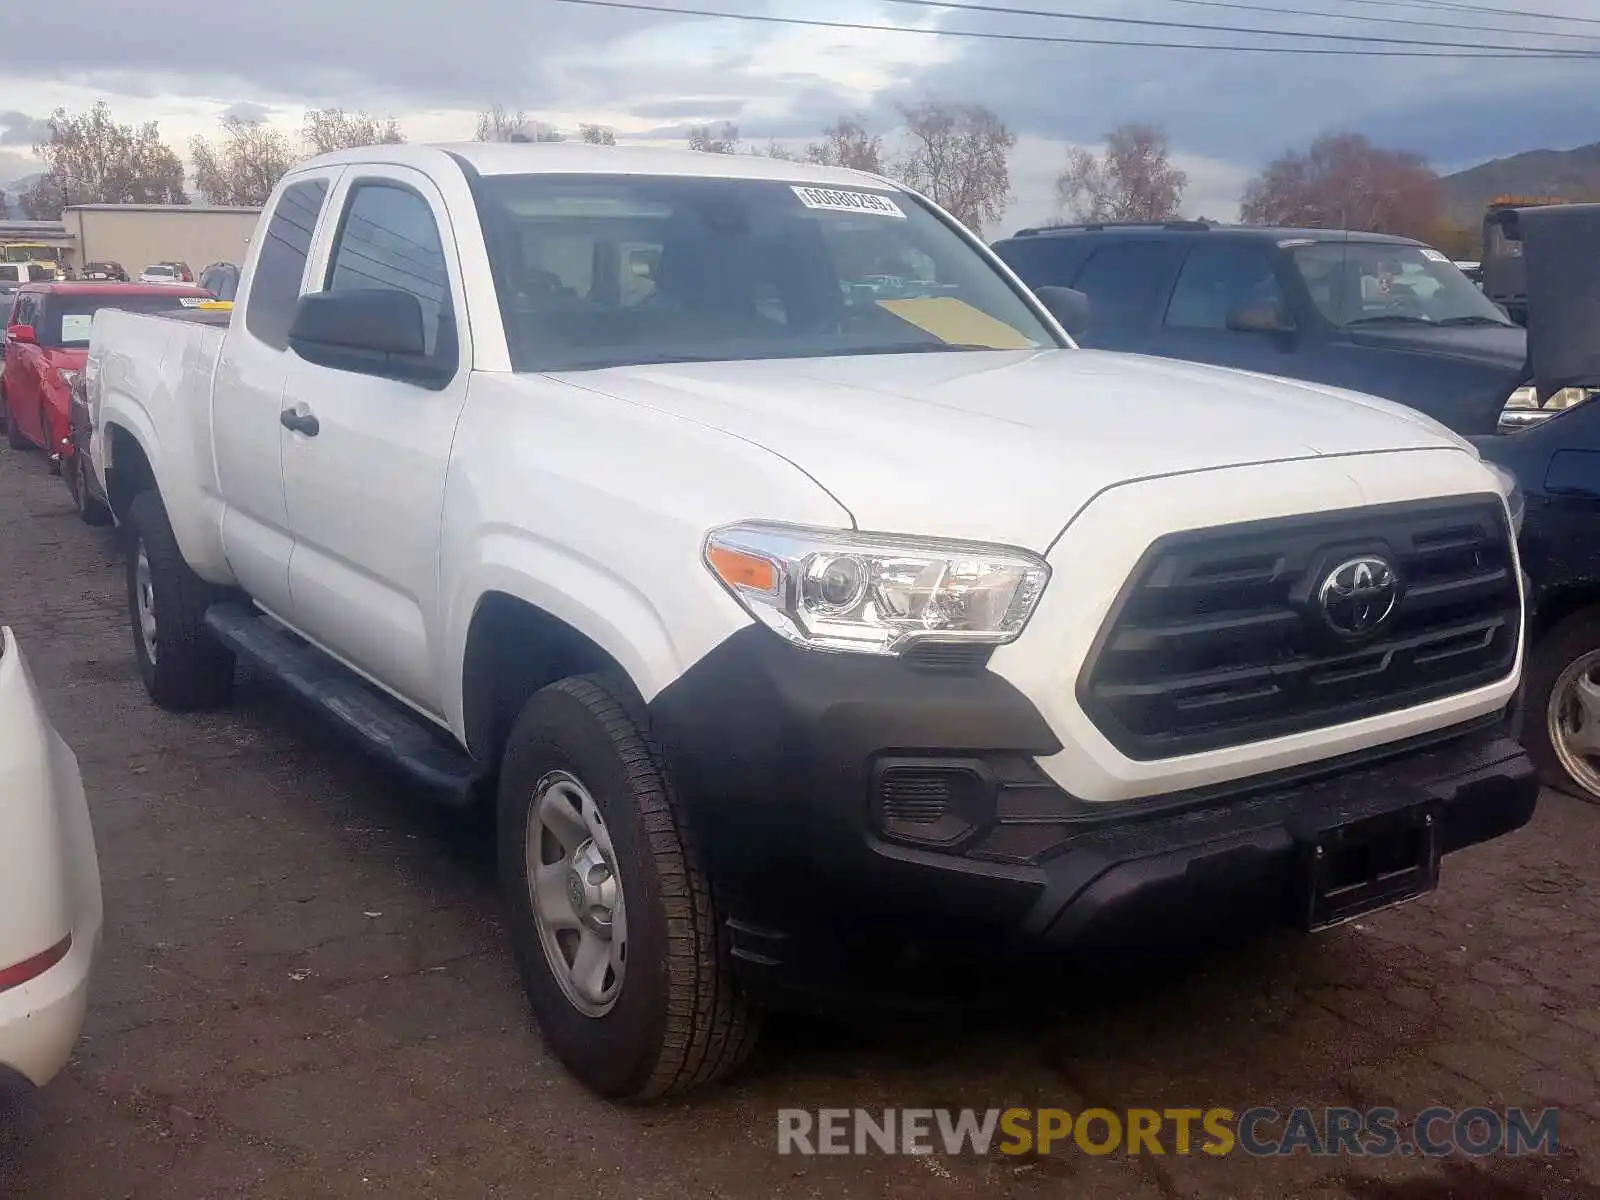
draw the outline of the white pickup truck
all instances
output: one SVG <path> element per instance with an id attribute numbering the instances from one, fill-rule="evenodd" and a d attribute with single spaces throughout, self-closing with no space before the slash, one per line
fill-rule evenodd
<path id="1" fill-rule="evenodd" d="M 509 929 L 529 998 L 550 1045 L 583 1080 L 612 1097 L 651 1098 L 720 1076 L 746 1053 L 767 1000 L 822 988 L 920 980 L 918 965 L 1076 951 L 1226 922 L 1287 922 L 1319 929 L 1434 888 L 1442 854 L 1515 830 L 1532 816 L 1537 785 L 1508 729 L 1519 686 L 1522 598 L 1508 489 L 1467 444 L 1416 413 L 1365 397 L 1200 365 L 1077 350 L 1063 328 L 1083 312 L 1077 294 L 1028 291 L 979 241 L 926 199 L 878 176 L 755 158 L 575 145 L 384 146 L 322 157 L 294 168 L 270 197 L 230 314 L 97 315 L 86 377 L 91 455 L 126 542 L 132 645 L 151 697 L 173 710 L 223 702 L 242 655 L 451 804 L 495 803 Z"/>

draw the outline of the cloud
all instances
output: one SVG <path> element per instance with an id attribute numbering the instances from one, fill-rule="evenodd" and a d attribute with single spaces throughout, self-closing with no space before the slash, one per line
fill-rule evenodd
<path id="1" fill-rule="evenodd" d="M 269 120 L 274 110 L 268 106 L 250 101 L 240 101 L 229 105 L 221 114 L 222 119 L 227 120 L 232 119 L 247 123 L 259 123 Z"/>
<path id="2" fill-rule="evenodd" d="M 1455 164 L 1544 145 L 1564 147 L 1596 139 L 1592 114 L 1600 103 L 1600 79 L 1591 62 L 1340 57 L 965 41 L 952 59 L 919 72 L 910 83 L 879 97 L 880 105 L 927 97 L 984 103 L 1002 115 L 1021 135 L 1092 144 L 1119 124 L 1137 119 L 1165 126 L 1175 151 L 1211 160 L 1255 167 L 1334 128 L 1365 133 L 1381 144 L 1416 150 L 1437 162 Z M 964 14 L 944 17 L 944 26 L 1061 36 L 1129 37 L 1137 40 L 1262 42 L 1245 36 L 1192 34 L 1176 31 L 1112 31 L 1059 21 Z M 1339 23 L 1299 28 L 1516 45 L 1516 36 L 1463 26 L 1459 31 Z M 1138 16 L 1170 16 L 1172 11 L 1150 0 L 1105 0 L 1099 11 Z M 1588 0 L 1545 0 L 1544 11 L 1585 12 Z M 1221 23 L 1263 25 L 1272 19 L 1239 16 Z M 1600 35 L 1582 47 L 1600 49 Z"/>
<path id="3" fill-rule="evenodd" d="M 23 113 L 15 111 L 0 112 L 0 146 L 19 146 L 31 148 L 35 143 L 45 140 L 49 135 L 48 122 L 41 118 L 33 118 Z"/>

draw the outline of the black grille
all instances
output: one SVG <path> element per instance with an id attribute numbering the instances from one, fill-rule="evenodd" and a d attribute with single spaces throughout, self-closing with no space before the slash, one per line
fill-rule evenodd
<path id="1" fill-rule="evenodd" d="M 1078 700 L 1104 735 L 1124 754 L 1146 760 L 1231 746 L 1401 709 L 1503 678 L 1515 659 L 1519 623 L 1519 595 L 1508 527 L 1498 498 L 1383 506 L 1180 533 L 1156 542 L 1138 564 L 1091 652 L 1078 683 Z M 1399 577 L 1400 595 L 1390 618 L 1366 637 L 1340 638 L 1323 622 L 1316 594 L 1324 578 L 1340 564 L 1367 554 L 1392 562 Z"/>

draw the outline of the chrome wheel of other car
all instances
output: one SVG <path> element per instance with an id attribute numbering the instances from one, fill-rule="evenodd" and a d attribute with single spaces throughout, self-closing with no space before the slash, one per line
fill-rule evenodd
<path id="1" fill-rule="evenodd" d="M 1551 691 L 1547 707 L 1546 720 L 1549 738 L 1559 764 L 1572 781 L 1592 798 L 1600 799 L 1600 684 L 1594 677 L 1600 665 L 1600 648 L 1579 656 L 1563 670 Z"/>
<path id="2" fill-rule="evenodd" d="M 136 545 L 135 576 L 135 598 L 139 630 L 144 650 L 153 666 L 158 660 L 157 641 L 157 626 L 153 580 L 149 557 L 145 544 L 141 538 Z"/>
<path id="3" fill-rule="evenodd" d="M 525 837 L 526 872 L 530 898 L 541 941 L 552 972 L 568 1001 L 582 1014 L 592 1017 L 604 1016 L 614 1006 L 621 991 L 626 968 L 627 932 L 623 888 L 610 838 L 597 804 L 579 779 L 565 771 L 552 771 L 538 781 Z"/>

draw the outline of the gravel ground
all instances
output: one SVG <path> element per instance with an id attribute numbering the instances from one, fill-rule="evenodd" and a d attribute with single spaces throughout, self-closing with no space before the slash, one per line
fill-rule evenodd
<path id="1" fill-rule="evenodd" d="M 540 1044 L 504 949 L 487 834 L 426 809 L 405 787 L 329 740 L 306 716 L 250 680 L 229 710 L 185 719 L 146 702 L 130 655 L 114 536 L 77 523 L 64 488 L 34 455 L 0 450 L 0 618 L 15 628 L 58 728 L 78 754 L 93 808 L 106 894 L 107 926 L 87 1028 L 71 1067 L 44 1092 L 0 1106 L 0 1198 L 58 1200 L 117 1198 L 532 1197 L 1129 1197 L 1600 1198 L 1600 810 L 1548 793 L 1528 830 L 1447 860 L 1438 894 L 1314 940 L 1272 937 L 1170 978 L 1107 990 L 1090 978 L 1067 1012 L 1046 1025 L 875 1029 L 778 1021 L 742 1078 L 687 1102 L 640 1111 L 607 1106 L 575 1086 Z M 1000 1106 L 1015 1104 L 1071 1108 L 1389 1105 L 1412 1115 L 1431 1104 L 1560 1107 L 1560 1152 L 1518 1159 L 1131 1157 L 784 1157 L 775 1153 L 778 1108 Z"/>

